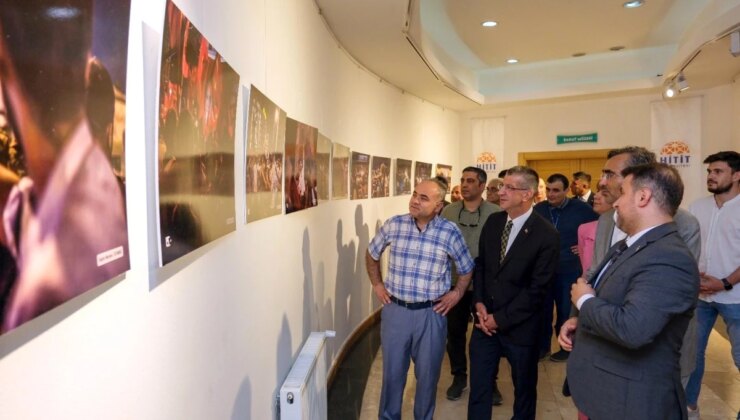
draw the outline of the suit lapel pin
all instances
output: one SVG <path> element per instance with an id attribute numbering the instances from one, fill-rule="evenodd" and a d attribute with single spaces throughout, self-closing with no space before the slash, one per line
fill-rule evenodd
<path id="1" fill-rule="evenodd" d="M 525 235 L 526 234 L 528 234 L 528 230 L 526 227 L 524 230 Z"/>

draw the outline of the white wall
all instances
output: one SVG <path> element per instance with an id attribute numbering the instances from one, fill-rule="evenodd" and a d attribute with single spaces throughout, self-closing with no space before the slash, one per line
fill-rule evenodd
<path id="1" fill-rule="evenodd" d="M 329 348 L 334 355 L 349 335 L 376 307 L 364 269 L 364 251 L 379 222 L 392 215 L 406 211 L 408 197 L 322 203 L 316 208 L 247 224 L 237 223 L 237 231 L 161 269 L 154 268 L 151 257 L 156 254 L 151 176 L 155 134 L 152 123 L 156 110 L 156 71 L 165 5 L 163 0 L 133 0 L 128 68 L 127 163 L 127 193 L 132 269 L 124 276 L 95 289 L 0 337 L 0 418 L 17 419 L 272 419 L 274 397 L 309 331 L 334 328 L 338 333 Z M 243 86 L 254 84 L 292 117 L 319 128 L 330 139 L 369 154 L 450 163 L 459 169 L 460 116 L 386 86 L 348 59 L 329 34 L 311 0 L 181 0 L 176 3 L 241 76 Z M 244 213 L 244 192 L 244 98 L 240 98 L 237 121 L 236 200 L 238 218 Z M 142 39 L 154 29 L 154 41 Z"/>
<path id="2" fill-rule="evenodd" d="M 582 150 L 591 149 L 610 149 L 630 145 L 635 145 L 651 148 L 651 102 L 664 100 L 659 94 L 620 94 L 598 98 L 571 99 L 522 103 L 513 105 L 483 108 L 462 114 L 462 137 L 460 149 L 461 164 L 465 165 L 471 157 L 471 119 L 505 116 L 505 144 L 502 168 L 517 164 L 518 154 L 522 152 Z M 740 145 L 740 88 L 738 82 L 701 91 L 687 92 L 683 95 L 701 96 L 703 100 L 702 121 L 702 158 L 721 150 L 738 150 Z M 561 134 L 579 134 L 598 132 L 598 143 L 556 145 L 556 135 Z M 704 176 L 702 171 L 695 176 Z"/>

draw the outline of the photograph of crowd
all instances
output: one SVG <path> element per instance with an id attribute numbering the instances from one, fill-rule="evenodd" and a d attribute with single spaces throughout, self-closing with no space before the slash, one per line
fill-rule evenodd
<path id="1" fill-rule="evenodd" d="M 348 199 L 349 162 L 350 158 L 350 149 L 346 146 L 337 143 L 333 143 L 332 158 L 332 199 Z"/>
<path id="2" fill-rule="evenodd" d="M 0 230 L 0 333 L 5 333 L 128 270 L 130 266 L 126 216 L 124 155 L 127 52 L 130 2 L 119 0 L 32 1 L 4 0 L 0 8 L 0 213 L 4 222 Z M 48 12 L 62 4 L 73 4 L 77 13 L 59 16 Z"/>
<path id="3" fill-rule="evenodd" d="M 318 134 L 318 129 L 290 118 L 286 119 L 285 147 L 285 208 L 286 214 L 318 205 L 316 163 L 316 154 Z"/>
<path id="4" fill-rule="evenodd" d="M 159 101 L 158 167 L 160 255 L 160 263 L 164 265 L 235 230 L 234 169 L 235 126 L 239 76 L 192 23 L 182 13 L 172 1 L 167 1 L 162 48 Z"/>
<path id="5" fill-rule="evenodd" d="M 432 163 L 419 162 L 415 162 L 414 177 L 415 180 L 414 184 L 414 188 L 421 182 L 432 177 Z"/>
<path id="6" fill-rule="evenodd" d="M 412 161 L 404 159 L 397 158 L 395 167 L 395 195 L 400 195 L 411 194 Z"/>
<path id="7" fill-rule="evenodd" d="M 320 201 L 330 200 L 330 178 L 331 162 L 332 142 L 326 137 L 319 132 L 316 158 L 317 176 L 317 190 L 319 202 Z"/>
<path id="8" fill-rule="evenodd" d="M 451 165 L 441 164 L 437 163 L 435 176 L 440 176 L 446 179 L 447 185 L 451 187 L 452 185 L 451 183 L 452 167 Z"/>
<path id="9" fill-rule="evenodd" d="M 282 184 L 283 180 L 283 153 L 285 145 L 286 113 L 254 86 L 251 86 L 249 103 L 247 137 L 246 201 L 247 223 L 272 216 L 282 214 L 283 198 Z"/>
<path id="10" fill-rule="evenodd" d="M 390 197 L 390 180 L 391 158 L 373 156 L 372 158 L 371 193 L 371 198 L 384 197 Z"/>
<path id="11" fill-rule="evenodd" d="M 368 198 L 368 176 L 370 155 L 357 152 L 352 152 L 350 184 L 351 186 L 351 199 L 364 199 Z"/>

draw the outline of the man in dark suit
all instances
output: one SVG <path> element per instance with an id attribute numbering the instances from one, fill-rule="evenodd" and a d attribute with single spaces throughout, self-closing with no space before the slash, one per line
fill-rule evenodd
<path id="1" fill-rule="evenodd" d="M 590 187 L 592 178 L 591 175 L 582 171 L 577 172 L 573 173 L 573 178 L 570 184 L 570 190 L 573 195 L 573 198 L 577 199 L 587 204 L 592 208 L 595 196 Z"/>
<path id="2" fill-rule="evenodd" d="M 593 419 L 687 419 L 685 395 L 681 385 L 679 360 L 682 341 L 698 298 L 698 268 L 693 256 L 679 234 L 673 218 L 683 197 L 683 184 L 677 171 L 668 165 L 653 163 L 630 167 L 622 171 L 622 194 L 615 202 L 618 227 L 628 235 L 610 250 L 590 284 L 580 277 L 571 292 L 572 303 L 580 310 L 575 330 L 560 336 L 561 345 L 572 351 L 567 368 L 568 381 L 575 404 L 582 413 Z"/>
<path id="3" fill-rule="evenodd" d="M 530 168 L 518 166 L 508 170 L 499 193 L 501 206 L 504 211 L 491 215 L 486 222 L 481 233 L 474 277 L 473 300 L 476 312 L 476 325 L 470 341 L 471 385 L 468 408 L 468 419 L 491 419 L 492 389 L 501 356 L 505 356 L 510 363 L 515 392 L 513 419 L 535 419 L 538 345 L 542 319 L 542 308 L 547 290 L 550 286 L 558 263 L 559 244 L 558 233 L 550 222 L 533 212 L 532 203 L 537 190 L 539 175 Z"/>

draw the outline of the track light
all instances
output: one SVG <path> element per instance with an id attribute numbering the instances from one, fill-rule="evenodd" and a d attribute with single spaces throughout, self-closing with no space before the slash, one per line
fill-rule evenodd
<path id="1" fill-rule="evenodd" d="M 740 31 L 734 31 L 730 36 L 730 53 L 734 56 L 732 57 L 736 57 L 740 56 Z"/>
<path id="2" fill-rule="evenodd" d="M 679 73 L 676 80 L 676 84 L 678 88 L 679 92 L 683 92 L 689 88 L 688 82 L 687 82 L 683 73 L 681 73 L 683 72 Z"/>
<path id="3" fill-rule="evenodd" d="M 664 88 L 663 95 L 664 97 L 669 99 L 675 97 L 677 93 L 676 89 L 673 83 L 671 83 Z"/>

